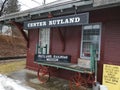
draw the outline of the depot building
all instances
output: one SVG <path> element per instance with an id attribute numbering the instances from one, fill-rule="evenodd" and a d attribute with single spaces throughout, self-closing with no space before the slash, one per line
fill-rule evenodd
<path id="1" fill-rule="evenodd" d="M 9 15 L 7 19 L 2 19 L 3 17 L 0 18 L 1 21 L 9 21 L 11 20 L 13 25 L 17 26 L 22 33 L 26 40 L 28 44 L 27 47 L 27 57 L 26 68 L 32 70 L 38 70 L 38 64 L 34 62 L 36 53 L 36 50 L 40 55 L 39 57 L 46 59 L 44 58 L 49 57 L 53 57 L 53 56 L 41 56 L 42 54 L 55 55 L 60 55 L 58 56 L 54 56 L 56 59 L 53 60 L 58 60 L 61 58 L 63 58 L 68 62 L 76 64 L 78 63 L 78 59 L 89 60 L 90 58 L 90 46 L 93 42 L 96 46 L 96 50 L 97 70 L 97 78 L 100 83 L 102 83 L 103 71 L 103 65 L 105 64 L 116 65 L 120 66 L 120 12 L 120 2 L 118 1 L 109 2 L 101 0 L 70 0 L 68 1 L 64 0 L 62 1 L 57 1 L 53 3 L 47 4 L 45 5 L 47 6 L 40 6 L 40 7 L 13 14 L 14 18 L 13 17 Z M 55 76 L 60 77 L 65 79 L 69 79 L 70 77 L 74 72 L 62 69 L 59 69 Z M 24 35 L 23 29 L 27 30 L 28 32 L 28 36 Z M 40 45 L 40 49 L 36 47 Z M 18 18 L 17 14 L 19 14 Z"/>

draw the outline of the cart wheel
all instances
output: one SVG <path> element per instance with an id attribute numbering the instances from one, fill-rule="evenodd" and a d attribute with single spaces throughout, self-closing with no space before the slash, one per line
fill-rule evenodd
<path id="1" fill-rule="evenodd" d="M 83 78 L 82 75 L 79 73 L 76 73 L 74 77 L 70 80 L 70 90 L 87 90 L 87 81 L 84 76 Z"/>
<path id="2" fill-rule="evenodd" d="M 38 69 L 37 76 L 38 74 L 38 79 L 39 79 L 41 83 L 46 83 L 50 78 L 50 73 L 48 67 L 40 65 Z"/>

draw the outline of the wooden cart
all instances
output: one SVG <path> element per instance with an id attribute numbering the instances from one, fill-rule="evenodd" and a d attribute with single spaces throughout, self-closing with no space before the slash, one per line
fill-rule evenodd
<path id="1" fill-rule="evenodd" d="M 97 62 L 95 59 L 95 50 L 93 46 L 91 46 L 91 56 L 90 60 L 87 61 L 90 61 L 90 65 L 89 69 L 87 66 L 87 68 L 85 67 L 81 67 L 81 65 L 75 64 L 68 62 L 51 61 L 38 60 L 38 56 L 41 54 L 36 54 L 35 57 L 35 62 L 39 65 L 38 72 L 38 79 L 43 83 L 47 82 L 50 78 L 56 71 L 54 71 L 54 69 L 52 70 L 51 68 L 56 68 L 56 70 L 62 69 L 69 70 L 75 72 L 75 74 L 73 75 L 71 75 L 70 84 L 69 82 L 70 88 L 72 90 L 80 90 L 77 88 L 80 88 L 84 86 L 85 89 L 87 90 L 87 88 L 88 86 L 93 84 L 93 82 L 94 84 L 96 80 L 95 79 L 96 74 Z M 83 63 L 81 64 L 85 64 L 87 63 Z M 39 48 L 38 45 L 37 48 Z M 82 63 L 82 58 L 81 61 Z M 44 55 L 43 53 L 42 55 Z M 75 89 L 76 88 L 78 89 Z"/>

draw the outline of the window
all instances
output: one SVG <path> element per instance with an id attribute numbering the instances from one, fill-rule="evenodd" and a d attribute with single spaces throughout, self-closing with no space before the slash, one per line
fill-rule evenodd
<path id="1" fill-rule="evenodd" d="M 41 54 L 49 54 L 50 40 L 50 29 L 49 28 L 45 28 L 40 30 L 39 31 L 39 47 L 41 48 L 38 49 L 38 53 Z"/>
<path id="2" fill-rule="evenodd" d="M 82 27 L 82 33 L 81 48 L 81 56 L 80 54 L 81 58 L 90 59 L 90 46 L 93 45 L 96 47 L 97 59 L 99 59 L 100 55 L 100 40 L 101 34 L 100 30 L 101 32 L 100 28 L 101 30 L 101 25 L 99 24 L 93 24 L 89 25 L 86 25 Z"/>

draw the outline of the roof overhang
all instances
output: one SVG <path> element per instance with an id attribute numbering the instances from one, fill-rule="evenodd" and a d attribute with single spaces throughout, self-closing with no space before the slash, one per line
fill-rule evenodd
<path id="1" fill-rule="evenodd" d="M 78 7 L 79 8 L 86 6 L 92 5 L 93 1 L 94 0 L 60 0 L 62 1 L 58 1 L 44 5 L 43 5 L 39 7 L 34 8 L 27 10 L 23 11 L 10 14 L 2 16 L 1 18 L 0 16 L 0 21 L 3 22 L 1 21 L 6 22 L 8 22 L 12 20 L 12 21 L 21 22 L 25 21 L 34 20 L 39 18 L 39 19 L 43 18 L 47 18 L 49 13 L 53 13 L 52 14 L 54 17 L 67 14 L 75 13 L 75 11 Z"/>
<path id="2" fill-rule="evenodd" d="M 101 9 L 105 8 L 109 8 L 113 7 L 120 6 L 120 0 L 114 0 L 116 1 L 110 0 L 108 0 L 104 3 L 106 4 L 102 4 L 104 0 L 61 0 L 47 4 L 34 8 L 27 10 L 23 11 L 10 14 L 6 15 L 0 17 L 0 22 L 6 23 L 10 23 L 8 22 L 12 21 L 24 23 L 22 22 L 27 21 L 39 19 L 43 19 L 48 18 L 49 14 L 52 14 L 53 17 L 57 17 L 60 16 L 73 14 L 78 13 L 89 11 Z"/>

